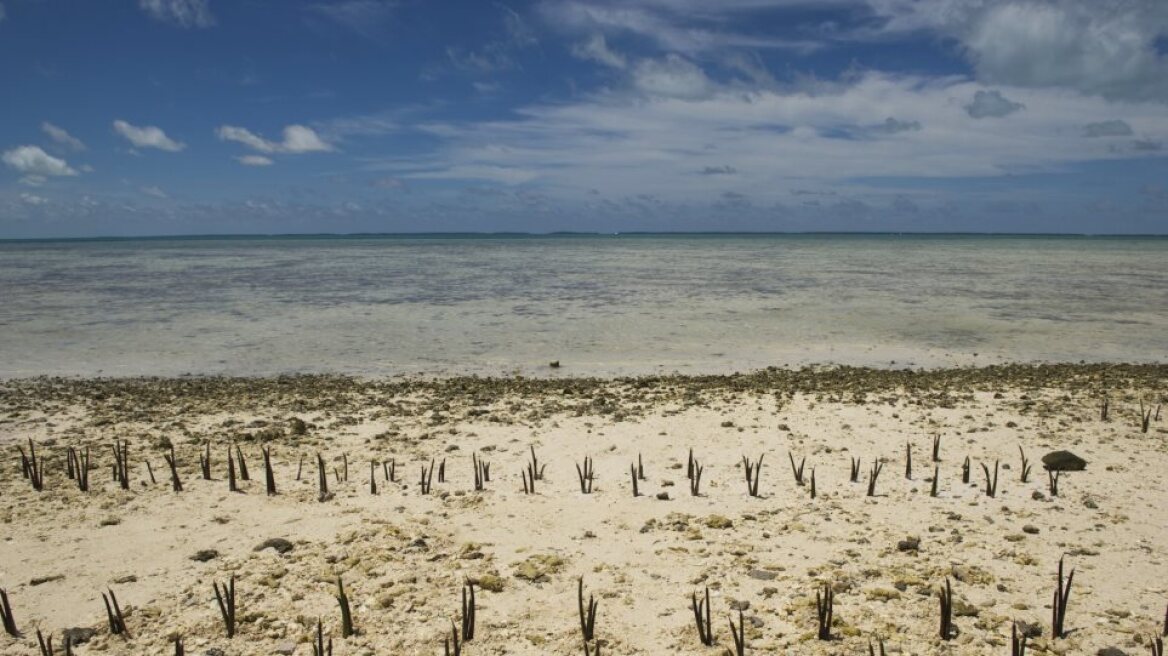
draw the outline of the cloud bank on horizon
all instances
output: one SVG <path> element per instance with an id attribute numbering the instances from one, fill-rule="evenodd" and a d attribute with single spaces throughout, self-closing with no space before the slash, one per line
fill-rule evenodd
<path id="1" fill-rule="evenodd" d="M 11 92 L 0 127 L 0 237 L 160 234 L 329 232 L 735 230 L 816 231 L 1168 232 L 1168 4 L 1160 0 L 597 0 L 510 2 L 391 0 L 131 0 L 80 4 L 57 0 L 4 0 L 0 5 L 0 79 Z"/>

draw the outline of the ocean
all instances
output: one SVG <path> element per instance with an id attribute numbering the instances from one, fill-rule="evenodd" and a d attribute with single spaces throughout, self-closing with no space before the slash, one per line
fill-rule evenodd
<path id="1" fill-rule="evenodd" d="M 467 374 L 565 376 L 735 372 L 771 366 L 842 364 L 887 367 L 933 367 L 1014 362 L 1168 361 L 1168 239 L 1151 237 L 916 235 L 561 235 L 176 238 L 0 242 L 0 378 L 46 375 L 109 376 L 208 374 L 249 375 L 324 372 L 374 376 Z"/>

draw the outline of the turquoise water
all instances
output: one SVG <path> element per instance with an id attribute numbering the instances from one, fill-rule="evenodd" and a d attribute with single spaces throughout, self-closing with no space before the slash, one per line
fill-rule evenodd
<path id="1" fill-rule="evenodd" d="M 1014 361 L 1168 361 L 1168 239 L 1012 236 L 738 235 L 295 237 L 0 242 L 0 377 L 46 374 L 115 375 L 206 373 L 259 374 L 318 371 L 380 375 L 406 373 L 626 374 L 668 371 L 715 372 L 811 363 L 936 366 Z M 553 359 L 565 365 L 554 372 L 545 366 Z"/>

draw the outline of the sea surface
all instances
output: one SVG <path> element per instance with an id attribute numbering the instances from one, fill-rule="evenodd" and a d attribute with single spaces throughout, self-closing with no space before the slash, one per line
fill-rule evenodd
<path id="1" fill-rule="evenodd" d="M 425 374 L 621 375 L 669 372 L 716 373 L 809 364 L 935 367 L 1018 361 L 1168 361 L 1168 238 L 879 235 L 568 235 L 562 236 L 422 236 L 206 238 L 0 242 L 0 378 L 50 374 L 94 376 L 335 372 L 369 375 Z"/>

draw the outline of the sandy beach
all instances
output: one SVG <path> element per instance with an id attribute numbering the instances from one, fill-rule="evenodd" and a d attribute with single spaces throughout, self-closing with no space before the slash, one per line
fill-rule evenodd
<path id="1" fill-rule="evenodd" d="M 1149 638 L 1162 630 L 1168 595 L 1168 499 L 1166 423 L 1153 417 L 1141 432 L 1140 402 L 1155 414 L 1165 395 L 1168 370 L 1164 365 L 1048 365 L 912 371 L 861 369 L 774 369 L 734 376 L 593 379 L 453 378 L 434 380 L 366 380 L 338 377 L 137 379 L 26 379 L 0 383 L 0 436 L 4 451 L 1 576 L 21 638 L 0 638 L 0 654 L 35 654 L 38 627 L 62 651 L 66 628 L 93 629 L 75 653 L 170 654 L 179 636 L 190 654 L 309 654 L 318 618 L 338 654 L 439 653 L 459 616 L 462 584 L 474 583 L 477 625 L 466 654 L 582 654 L 577 582 L 598 602 L 594 642 L 608 654 L 721 653 L 734 649 L 728 619 L 745 619 L 746 653 L 861 654 L 871 639 L 900 654 L 1008 654 L 1012 619 L 1033 634 L 1028 648 L 1037 653 L 1147 653 Z M 1062 639 L 1051 637 L 1051 607 L 1060 556 L 1075 572 Z M 1041 457 L 1065 449 L 1088 461 L 1085 471 L 1062 473 L 1055 498 Z M 236 636 L 228 640 L 212 586 L 234 577 L 237 594 Z M 826 583 L 835 591 L 831 641 L 817 640 L 816 593 Z M 690 601 L 709 587 L 714 646 L 701 645 Z M 90 491 L 66 476 L 66 447 L 91 450 Z M 31 439 L 45 472 L 42 492 L 21 475 L 20 452 Z M 101 592 L 115 592 L 130 636 L 110 634 Z M 952 584 L 954 633 L 941 641 L 938 589 Z M 227 452 L 237 444 L 251 476 L 229 492 Z M 115 440 L 128 444 L 128 491 L 112 479 Z M 357 634 L 342 638 L 337 578 L 343 579 Z M 530 496 L 521 477 L 533 449 L 545 473 Z M 749 496 L 742 461 L 762 456 L 758 496 Z M 421 494 L 420 470 L 445 460 L 445 479 Z M 277 495 L 266 495 L 261 447 L 270 447 Z M 595 472 L 591 494 L 582 494 L 576 469 L 589 456 Z M 690 448 L 703 473 L 696 497 L 686 472 Z M 489 479 L 475 492 L 472 457 L 490 464 Z M 164 456 L 173 444 L 182 490 L 175 492 Z M 326 463 L 329 494 L 321 501 L 316 454 Z M 640 458 L 645 475 L 634 498 L 629 467 Z M 210 443 L 212 480 L 202 480 L 199 457 Z M 983 463 L 991 471 L 1000 471 L 994 498 L 987 495 Z M 873 497 L 866 493 L 875 460 L 883 462 Z M 791 459 L 805 463 L 803 486 L 795 482 Z M 1020 448 L 1033 469 L 1022 483 Z M 852 458 L 859 458 L 859 482 L 849 482 Z M 964 458 L 970 458 L 970 483 L 961 483 Z"/>

